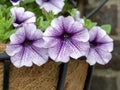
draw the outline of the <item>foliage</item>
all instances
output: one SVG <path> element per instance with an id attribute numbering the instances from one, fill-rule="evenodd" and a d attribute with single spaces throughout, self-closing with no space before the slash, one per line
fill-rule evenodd
<path id="1" fill-rule="evenodd" d="M 56 65 L 59 66 L 63 63 L 61 62 L 56 62 Z"/>
<path id="2" fill-rule="evenodd" d="M 70 14 L 70 16 L 75 17 L 75 16 L 77 9 L 73 9 L 68 11 Z"/>
<path id="3" fill-rule="evenodd" d="M 53 12 L 48 13 L 43 9 L 39 9 L 39 7 L 36 3 L 35 0 L 24 0 L 24 2 L 21 2 L 19 6 L 22 7 L 26 8 L 25 9 L 25 10 L 34 12 L 36 16 L 36 24 L 39 29 L 43 31 L 45 31 L 45 29 L 49 26 L 50 26 L 51 21 L 55 18 L 56 18 L 61 15 L 65 16 L 72 15 L 70 16 L 75 17 L 75 14 L 77 10 L 73 8 L 73 6 L 67 1 L 69 0 L 65 0 L 65 5 L 62 11 L 62 13 L 61 11 L 58 15 L 54 15 Z M 9 0 L 0 0 L 0 42 L 4 42 L 4 43 L 8 41 L 9 41 L 10 35 L 14 33 L 15 31 L 15 29 L 12 24 L 13 22 L 13 17 L 11 17 L 10 10 L 10 9 L 12 6 L 13 5 L 9 2 L 7 1 Z M 84 27 L 85 27 L 89 30 L 93 27 L 97 25 L 97 23 L 96 22 L 92 22 L 91 20 L 84 17 Z M 111 26 L 107 24 L 106 25 L 102 25 L 101 28 L 106 31 L 107 34 L 110 34 L 111 28 Z"/>
<path id="4" fill-rule="evenodd" d="M 0 42 L 7 42 L 11 34 L 15 32 L 15 31 L 12 27 L 13 19 L 10 15 L 10 8 L 5 7 L 7 6 L 0 5 Z"/>
<path id="5" fill-rule="evenodd" d="M 103 25 L 102 24 L 101 28 L 106 31 L 107 34 L 110 34 L 111 30 L 111 25 L 107 24 Z"/>
<path id="6" fill-rule="evenodd" d="M 37 20 L 36 24 L 38 28 L 42 30 L 42 31 L 46 31 L 44 30 L 49 26 L 50 26 L 51 21 L 56 17 L 54 16 L 53 12 L 48 13 L 44 10 L 42 10 L 42 14 L 44 15 L 38 17 Z"/>
<path id="7" fill-rule="evenodd" d="M 97 23 L 96 22 L 92 22 L 91 20 L 84 17 L 84 26 L 89 30 L 93 27 L 97 25 Z"/>

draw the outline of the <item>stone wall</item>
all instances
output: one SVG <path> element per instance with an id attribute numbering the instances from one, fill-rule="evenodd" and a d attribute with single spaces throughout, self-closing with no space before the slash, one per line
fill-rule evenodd
<path id="1" fill-rule="evenodd" d="M 98 12 L 91 18 L 93 21 L 97 21 L 99 25 L 105 24 L 108 23 L 112 25 L 112 29 L 111 36 L 114 40 L 114 51 L 112 52 L 113 56 L 113 57 L 109 64 L 108 64 L 104 66 L 100 65 L 96 65 L 95 68 L 95 72 L 94 70 L 93 76 L 91 90 L 120 90 L 120 0 L 109 0 L 107 4 Z M 89 11 L 96 7 L 101 0 L 87 0 L 89 1 L 89 5 L 86 6 L 86 13 L 87 13 L 91 12 Z"/>

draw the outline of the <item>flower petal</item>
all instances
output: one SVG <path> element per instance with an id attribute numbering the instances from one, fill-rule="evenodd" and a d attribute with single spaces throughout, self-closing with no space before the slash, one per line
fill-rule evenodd
<path id="1" fill-rule="evenodd" d="M 70 60 L 69 56 L 72 51 L 68 49 L 70 48 L 68 47 L 66 42 L 61 42 L 59 43 L 55 46 L 51 48 L 48 49 L 48 51 L 50 58 L 54 60 L 56 62 L 64 62 L 65 63 L 69 61 Z"/>
<path id="2" fill-rule="evenodd" d="M 65 0 L 51 0 L 50 3 L 56 7 L 62 10 L 63 6 L 64 6 L 64 2 L 63 1 Z"/>
<path id="3" fill-rule="evenodd" d="M 43 35 L 46 36 L 58 36 L 62 33 L 61 29 L 58 30 L 56 26 L 56 28 L 50 27 L 48 27 L 44 33 Z"/>
<path id="4" fill-rule="evenodd" d="M 21 19 L 23 21 L 25 21 L 25 23 L 33 22 L 33 24 L 36 20 L 35 14 L 29 11 L 28 11 L 24 12 L 24 13 Z"/>
<path id="5" fill-rule="evenodd" d="M 14 65 L 19 68 L 23 66 L 27 66 L 28 67 L 32 66 L 32 62 L 33 63 L 37 65 L 40 66 L 47 62 L 48 58 L 48 55 L 45 53 L 48 52 L 44 49 L 41 49 L 37 48 L 37 51 L 35 47 L 26 47 L 28 48 L 24 48 L 23 50 L 20 50 L 22 51 L 18 53 L 11 57 L 11 60 Z"/>
<path id="6" fill-rule="evenodd" d="M 39 33 L 41 37 L 41 34 L 43 32 L 37 31 L 37 28 L 36 27 L 35 24 L 25 24 L 23 26 L 24 28 L 26 36 L 30 40 L 36 39 L 36 37 L 40 36 L 37 33 Z M 34 35 L 36 33 L 36 35 Z M 36 32 L 37 32 L 37 33 Z M 36 36 L 37 35 L 37 36 Z"/>
<path id="7" fill-rule="evenodd" d="M 88 53 L 87 60 L 86 60 L 90 65 L 94 65 L 96 62 L 96 60 L 100 58 L 97 53 L 94 49 L 90 48 Z"/>
<path id="8" fill-rule="evenodd" d="M 21 51 L 22 47 L 21 45 L 16 45 L 8 44 L 6 47 L 6 53 L 11 56 L 12 56 Z"/>
<path id="9" fill-rule="evenodd" d="M 87 53 L 89 49 L 89 43 L 88 42 L 84 42 L 74 41 L 70 41 L 69 45 L 71 46 L 68 48 L 72 49 L 72 52 L 70 56 L 75 59 L 77 59 L 81 57 L 82 56 L 86 56 Z"/>
<path id="10" fill-rule="evenodd" d="M 89 51 L 87 58 L 87 62 L 91 65 L 94 65 L 96 62 L 100 64 L 104 65 L 108 63 L 112 57 L 111 53 L 104 51 L 100 49 L 92 49 L 92 47 Z"/>
<path id="11" fill-rule="evenodd" d="M 23 24 L 28 23 L 34 23 L 36 20 L 35 14 L 34 13 L 29 11 L 24 11 L 26 10 L 22 7 L 14 7 L 12 8 L 11 9 L 11 13 L 14 18 L 13 26 L 17 28 L 22 26 Z"/>
<path id="12" fill-rule="evenodd" d="M 100 40 L 105 36 L 107 35 L 105 31 L 100 28 L 101 27 L 95 26 L 97 27 L 93 27 L 89 32 L 90 37 L 90 41 L 91 41 L 95 40 L 99 42 L 99 40 Z"/>
<path id="13" fill-rule="evenodd" d="M 109 42 L 109 43 L 102 44 L 96 47 L 97 48 L 101 49 L 108 52 L 112 52 L 113 50 L 113 42 Z"/>
<path id="14" fill-rule="evenodd" d="M 13 33 L 10 37 L 10 42 L 11 40 L 10 44 L 18 44 L 22 43 L 25 39 L 25 32 L 23 28 L 24 27 L 22 27 L 18 29 L 14 35 Z"/>
<path id="15" fill-rule="evenodd" d="M 44 64 L 48 61 L 48 49 L 44 49 L 44 48 L 38 48 L 38 47 L 34 47 L 33 45 L 31 48 L 33 49 L 30 50 L 33 52 L 31 55 L 33 55 L 34 59 L 31 59 L 35 65 L 36 64 L 36 65 L 40 66 Z M 34 55 L 33 54 L 34 54 Z"/>
<path id="16" fill-rule="evenodd" d="M 51 37 L 53 36 L 49 37 L 43 37 L 44 41 L 45 41 L 44 46 L 45 48 L 49 48 L 54 46 L 58 44 L 60 41 L 61 40 L 55 37 Z"/>
<path id="17" fill-rule="evenodd" d="M 74 17 L 69 16 L 67 17 L 62 19 L 63 27 L 63 28 L 65 31 L 70 33 L 74 31 L 74 30 L 71 29 L 71 27 L 74 23 L 75 22 L 73 18 Z"/>
<path id="18" fill-rule="evenodd" d="M 45 3 L 41 6 L 41 10 L 43 8 L 48 12 L 53 11 L 55 13 L 53 14 L 57 14 L 62 10 L 60 8 L 55 6 L 50 3 Z M 50 7 L 51 7 L 51 8 L 50 9 Z"/>
<path id="19" fill-rule="evenodd" d="M 40 40 L 35 40 L 32 45 L 39 48 L 43 48 L 44 46 L 44 40 L 42 39 L 38 39 Z"/>
<path id="20" fill-rule="evenodd" d="M 10 0 L 10 2 L 14 5 L 19 5 L 19 3 L 23 0 Z"/>
<path id="21" fill-rule="evenodd" d="M 36 0 L 36 3 L 41 6 L 43 4 L 43 0 Z"/>
<path id="22" fill-rule="evenodd" d="M 63 32 L 63 23 L 62 23 L 64 18 L 65 17 L 61 16 L 57 18 L 56 17 L 53 21 L 52 19 L 51 26 L 47 28 L 44 34 L 44 36 L 58 36 L 62 34 Z"/>
<path id="23" fill-rule="evenodd" d="M 55 28 L 57 27 L 58 29 L 56 30 L 59 30 L 59 28 L 63 28 L 63 23 L 64 17 L 63 16 L 59 16 L 59 17 L 54 19 L 51 23 L 51 26 Z"/>
<path id="24" fill-rule="evenodd" d="M 18 7 L 20 8 L 16 7 L 14 7 L 10 9 L 12 16 L 15 16 L 13 17 L 18 18 L 20 15 L 20 18 L 23 14 L 25 10 L 23 7 Z"/>
<path id="25" fill-rule="evenodd" d="M 100 48 L 105 51 L 112 52 L 113 50 L 113 39 L 106 34 L 106 32 L 99 27 L 94 27 L 94 28 L 90 30 L 89 35 L 90 33 L 90 40 L 88 41 L 96 41 L 98 44 L 99 45 L 95 47 Z"/>
<path id="26" fill-rule="evenodd" d="M 97 59 L 97 63 L 104 65 L 108 63 L 111 59 L 112 57 L 111 53 L 104 51 L 102 49 L 98 49 L 96 50 L 101 59 Z"/>
<path id="27" fill-rule="evenodd" d="M 11 61 L 15 67 L 16 66 L 18 68 L 25 66 L 30 67 L 31 67 L 33 63 L 32 62 L 31 60 L 32 56 L 30 56 L 31 51 L 30 53 L 29 50 L 25 48 L 22 49 L 22 50 L 13 56 L 11 56 Z"/>
<path id="28" fill-rule="evenodd" d="M 103 45 L 98 46 L 102 49 L 103 48 L 105 50 L 109 52 L 112 52 L 113 50 L 113 39 L 111 38 L 107 35 L 105 35 L 105 36 L 97 41 L 98 42 L 102 44 Z"/>
<path id="29" fill-rule="evenodd" d="M 39 4 L 41 9 L 43 8 L 48 12 L 53 11 L 55 13 L 53 14 L 58 14 L 62 9 L 64 5 L 64 4 L 63 0 L 58 0 L 60 1 L 57 0 L 45 2 L 40 0 L 36 0 L 37 4 Z M 49 8 L 50 7 L 52 8 Z"/>
<path id="30" fill-rule="evenodd" d="M 89 39 L 89 34 L 87 29 L 82 26 L 83 25 L 77 22 L 76 22 L 72 25 L 71 30 L 74 35 L 73 34 L 72 39 L 74 39 L 78 41 L 87 42 Z"/>

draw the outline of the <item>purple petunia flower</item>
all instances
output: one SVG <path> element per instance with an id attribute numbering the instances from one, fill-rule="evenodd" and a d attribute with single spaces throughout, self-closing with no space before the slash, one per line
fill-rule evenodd
<path id="1" fill-rule="evenodd" d="M 48 12 L 53 11 L 55 13 L 53 14 L 58 14 L 61 10 L 62 12 L 62 9 L 64 5 L 64 0 L 36 0 L 36 2 L 40 7 L 42 10 L 43 8 Z"/>
<path id="2" fill-rule="evenodd" d="M 35 14 L 29 11 L 24 11 L 26 10 L 22 7 L 15 7 L 11 8 L 11 13 L 14 18 L 14 21 L 13 26 L 15 27 L 19 27 L 26 23 L 34 23 L 36 20 Z"/>
<path id="3" fill-rule="evenodd" d="M 13 5 L 17 5 L 22 1 L 24 0 L 10 0 L 10 1 Z"/>
<path id="4" fill-rule="evenodd" d="M 40 66 L 47 62 L 48 58 L 48 53 L 47 49 L 43 48 L 43 46 L 44 40 L 42 39 L 43 33 L 42 34 L 41 30 L 36 29 L 36 26 L 33 24 L 24 24 L 23 27 L 19 28 L 16 32 L 15 34 L 11 35 L 10 40 L 10 44 L 7 45 L 6 51 L 9 56 L 11 56 L 11 61 L 15 66 L 19 68 L 23 66 L 27 66 L 28 67 L 32 66 L 33 63 L 39 66 Z"/>
<path id="5" fill-rule="evenodd" d="M 105 31 L 100 28 L 101 27 L 95 26 L 97 27 L 93 27 L 89 32 L 90 36 L 89 43 L 90 41 L 90 46 L 89 51 L 87 57 L 87 61 L 90 65 L 94 65 L 96 62 L 103 65 L 108 63 L 112 57 L 111 53 L 109 52 L 112 52 L 113 48 L 113 40 L 107 35 Z"/>
<path id="6" fill-rule="evenodd" d="M 68 62 L 70 58 L 71 57 L 75 59 L 79 59 L 78 58 L 85 55 L 87 50 L 89 47 L 89 43 L 87 43 L 87 42 L 89 38 L 88 30 L 85 28 L 83 26 L 80 22 L 75 22 L 73 18 L 70 16 L 66 17 L 66 18 L 62 16 L 60 16 L 60 17 L 53 20 L 50 27 L 47 28 L 43 35 L 44 35 L 43 38 L 45 41 L 45 45 L 48 49 L 49 47 L 48 51 L 50 58 L 57 62 Z"/>

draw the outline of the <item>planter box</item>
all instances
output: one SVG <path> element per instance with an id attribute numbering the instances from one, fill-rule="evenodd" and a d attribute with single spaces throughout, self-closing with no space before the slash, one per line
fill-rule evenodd
<path id="1" fill-rule="evenodd" d="M 33 66 L 29 68 L 25 67 L 19 69 L 15 67 L 11 64 L 10 69 L 10 82 L 9 86 L 10 90 L 56 90 L 58 81 L 59 79 L 59 74 L 60 66 L 59 66 L 54 62 L 51 60 L 50 59 L 47 63 L 40 67 L 33 65 Z M 83 90 L 85 83 L 86 78 L 89 65 L 84 61 L 82 60 L 71 60 L 68 64 L 67 76 L 66 77 L 64 90 Z M 3 62 L 0 62 L 0 90 L 2 90 L 3 84 L 3 70 L 4 70 L 3 66 Z M 3 44 L 2 49 L 0 46 L 1 53 L 4 49 L 3 50 L 4 45 Z"/>

